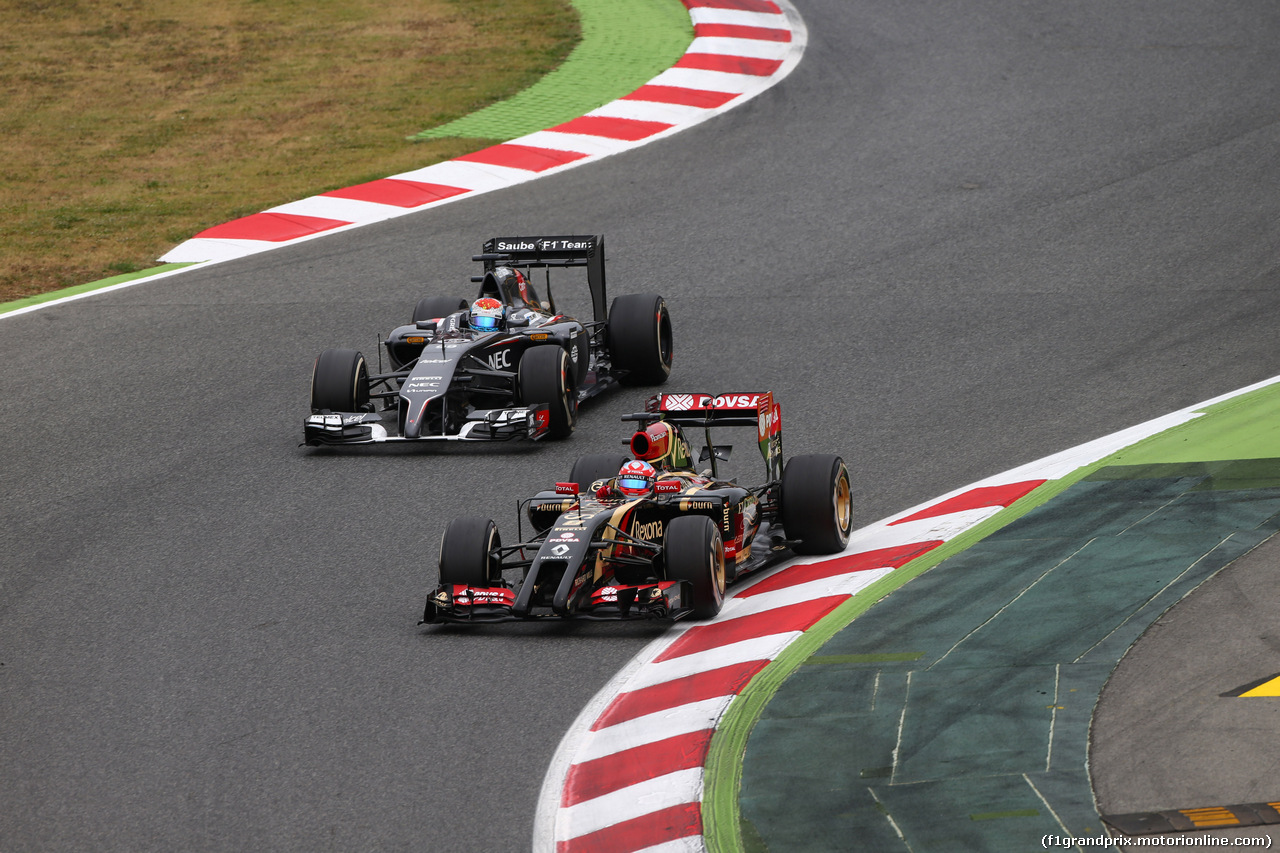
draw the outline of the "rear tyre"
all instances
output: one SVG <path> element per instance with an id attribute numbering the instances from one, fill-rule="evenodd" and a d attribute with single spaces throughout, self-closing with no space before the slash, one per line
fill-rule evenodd
<path id="1" fill-rule="evenodd" d="M 458 584 L 474 587 L 488 587 L 501 582 L 501 569 L 497 551 L 501 544 L 495 523 L 490 519 L 478 517 L 462 517 L 450 522 L 442 538 L 439 559 L 439 577 L 441 585 Z"/>
<path id="2" fill-rule="evenodd" d="M 801 555 L 833 553 L 843 550 L 848 542 L 852 521 L 850 480 L 846 465 L 839 456 L 814 454 L 794 457 L 787 462 L 781 482 L 781 511 L 784 530 L 788 539 L 800 541 L 791 548 Z"/>
<path id="3" fill-rule="evenodd" d="M 323 351 L 314 363 L 311 390 L 311 407 L 313 413 L 325 410 L 333 412 L 358 412 L 371 410 L 368 368 L 362 353 L 349 349 L 331 348 Z"/>
<path id="4" fill-rule="evenodd" d="M 468 303 L 464 300 L 457 298 L 434 296 L 420 299 L 414 309 L 411 322 L 415 324 L 420 321 L 442 318 L 458 311 L 468 309 Z"/>
<path id="5" fill-rule="evenodd" d="M 550 415 L 550 434 L 552 438 L 564 439 L 573 433 L 577 416 L 577 399 L 576 374 L 572 368 L 566 351 L 558 345 L 543 345 L 529 348 L 521 357 L 518 370 L 518 382 L 520 398 L 525 405 L 547 403 Z"/>
<path id="6" fill-rule="evenodd" d="M 652 294 L 629 294 L 615 298 L 611 306 L 608 318 L 608 335 L 612 367 L 621 373 L 620 381 L 629 385 L 651 385 L 664 383 L 670 374 L 673 354 L 673 336 L 671 320 L 663 297 Z"/>
<path id="7" fill-rule="evenodd" d="M 577 483 L 581 492 L 586 492 L 595 481 L 616 476 L 623 465 L 631 458 L 623 454 L 603 453 L 583 455 L 574 462 L 569 477 L 569 481 Z"/>
<path id="8" fill-rule="evenodd" d="M 726 583 L 724 546 L 718 525 L 705 516 L 682 516 L 668 523 L 663 545 L 668 580 L 687 580 L 692 588 L 692 615 L 699 619 L 711 619 L 719 613 L 723 605 Z"/>

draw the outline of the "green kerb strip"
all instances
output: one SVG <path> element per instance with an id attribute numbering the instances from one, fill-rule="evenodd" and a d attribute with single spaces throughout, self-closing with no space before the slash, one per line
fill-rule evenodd
<path id="1" fill-rule="evenodd" d="M 0 315 L 17 310 L 101 289 L 123 283 L 190 266 L 190 263 L 171 263 L 141 271 L 121 275 L 52 292 L 39 294 L 0 304 Z"/>
<path id="2" fill-rule="evenodd" d="M 444 125 L 421 132 L 410 139 L 429 139 L 451 137 L 509 140 L 564 123 L 630 93 L 677 62 L 692 42 L 693 32 L 688 11 L 679 0 L 571 0 L 580 17 L 582 38 L 563 64 L 534 84 L 511 98 Z"/>
<path id="3" fill-rule="evenodd" d="M 1058 480 L 1047 483 L 990 518 L 858 592 L 803 635 L 755 677 L 728 708 L 715 734 L 707 757 L 703 805 L 704 837 L 709 853 L 745 853 L 739 829 L 738 795 L 741 785 L 742 761 L 751 732 L 769 701 L 786 679 L 837 634 L 884 596 L 1044 504 L 1100 469 L 1111 466 L 1253 458 L 1280 458 L 1280 382 L 1201 410 L 1203 416 L 1148 438 Z"/>

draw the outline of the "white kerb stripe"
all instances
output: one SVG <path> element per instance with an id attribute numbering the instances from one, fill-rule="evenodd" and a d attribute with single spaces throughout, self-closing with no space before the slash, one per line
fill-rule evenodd
<path id="1" fill-rule="evenodd" d="M 573 756 L 574 763 L 577 764 L 676 736 L 714 728 L 736 694 L 732 694 L 682 705 L 625 721 L 587 734 Z"/>
<path id="2" fill-rule="evenodd" d="M 768 28 L 773 29 L 790 29 L 785 15 L 776 13 L 759 12 L 701 7 L 690 9 L 689 13 L 694 25 L 715 23 Z"/>
<path id="3" fill-rule="evenodd" d="M 657 122 L 675 125 L 701 120 L 708 112 L 707 108 L 651 101 L 629 100 L 616 100 L 593 111 L 588 115 L 595 116 Z"/>
<path id="4" fill-rule="evenodd" d="M 670 68 L 649 81 L 649 85 L 654 85 L 737 94 L 743 94 L 759 88 L 762 78 L 751 75 L 689 68 Z"/>
<path id="5" fill-rule="evenodd" d="M 705 37 L 694 39 L 686 53 L 699 54 L 711 54 L 773 60 L 782 60 L 787 56 L 791 48 L 791 43 L 739 38 Z"/>
<path id="6" fill-rule="evenodd" d="M 561 841 L 592 833 L 613 825 L 675 806 L 700 802 L 703 789 L 703 769 L 699 767 L 675 772 L 615 791 L 594 799 L 559 809 L 555 819 L 555 837 Z"/>
<path id="7" fill-rule="evenodd" d="M 630 149 L 644 143 L 647 139 L 637 142 L 583 134 L 574 134 L 547 130 L 534 133 L 515 141 L 520 144 L 565 151 L 572 151 L 595 156 L 606 156 Z"/>
<path id="8" fill-rule="evenodd" d="M 772 660 L 788 645 L 800 636 L 803 632 L 790 631 L 755 638 L 660 662 L 649 663 L 637 670 L 625 684 L 625 689 L 629 691 L 670 681 L 737 663 L 760 660 Z"/>
<path id="9" fill-rule="evenodd" d="M 525 170 L 456 160 L 450 160 L 412 171 L 391 176 L 396 179 L 439 184 L 477 191 L 483 191 L 501 188 L 530 179 L 536 175 Z"/>
<path id="10" fill-rule="evenodd" d="M 861 570 L 789 586 L 772 591 L 727 602 L 722 612 L 733 618 L 765 612 L 781 607 L 836 595 L 852 596 L 894 570 L 890 566 L 877 569 Z"/>
<path id="11" fill-rule="evenodd" d="M 404 214 L 411 209 L 365 201 L 325 196 L 315 196 L 273 207 L 263 212 L 317 217 L 344 221 L 365 223 L 383 220 Z"/>

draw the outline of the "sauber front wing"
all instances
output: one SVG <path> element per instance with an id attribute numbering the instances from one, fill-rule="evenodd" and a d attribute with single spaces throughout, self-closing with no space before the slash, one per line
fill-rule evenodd
<path id="1" fill-rule="evenodd" d="M 549 404 L 537 404 L 529 406 L 475 411 L 469 414 L 457 433 L 445 434 L 426 434 L 411 438 L 390 434 L 382 424 L 382 416 L 375 413 L 346 413 L 336 412 L 309 415 L 304 422 L 304 444 L 309 445 L 345 445 L 415 441 L 503 441 L 519 439 L 538 440 L 547 436 L 550 425 Z"/>

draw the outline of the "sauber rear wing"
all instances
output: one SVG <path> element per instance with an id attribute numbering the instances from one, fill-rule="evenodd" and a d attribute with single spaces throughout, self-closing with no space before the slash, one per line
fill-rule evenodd
<path id="1" fill-rule="evenodd" d="M 473 256 L 473 260 L 482 262 L 486 272 L 491 272 L 498 266 L 504 264 L 528 268 L 570 267 L 581 266 L 586 267 L 595 320 L 601 323 L 606 322 L 608 306 L 606 289 L 604 241 L 603 235 L 576 236 L 496 237 L 490 239 L 483 244 L 483 254 Z M 472 279 L 479 282 L 483 276 Z"/>
<path id="2" fill-rule="evenodd" d="M 659 415 L 662 419 L 681 426 L 702 427 L 709 431 L 711 427 L 750 426 L 756 427 L 759 448 L 770 480 L 780 480 L 783 464 L 781 439 L 780 406 L 774 399 L 771 391 L 713 395 L 700 393 L 658 394 L 646 401 L 646 412 Z"/>

